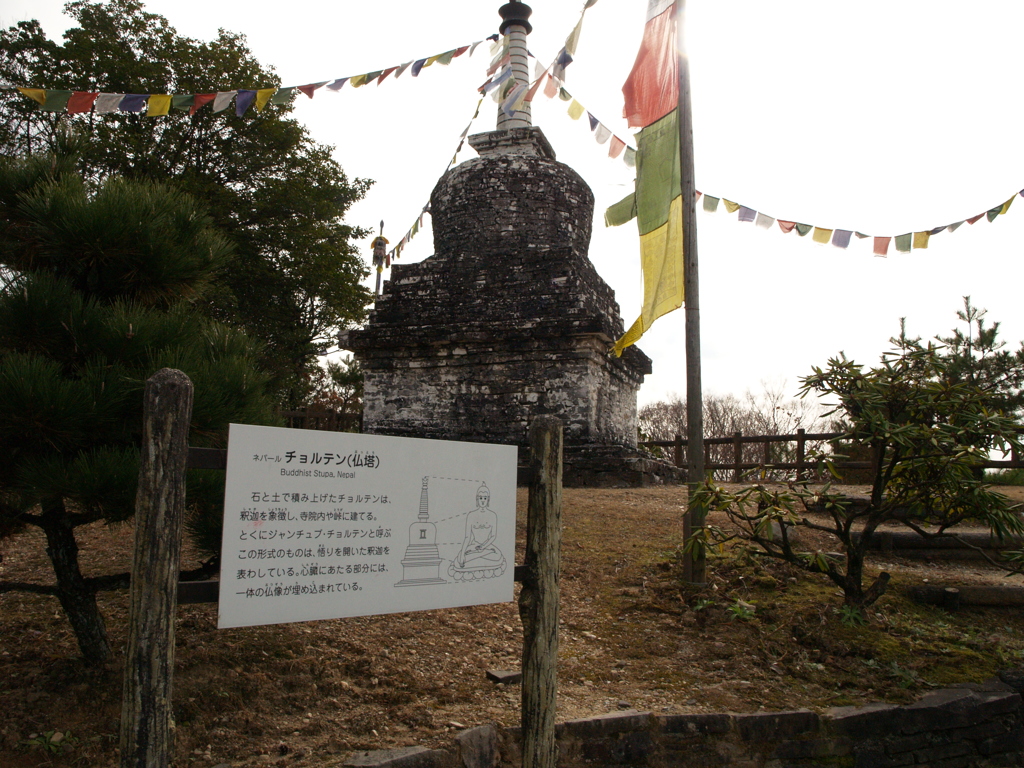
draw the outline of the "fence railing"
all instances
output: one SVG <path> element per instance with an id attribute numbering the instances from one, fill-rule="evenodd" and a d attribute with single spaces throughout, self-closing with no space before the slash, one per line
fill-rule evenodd
<path id="1" fill-rule="evenodd" d="M 844 437 L 841 432 L 811 433 L 799 428 L 795 434 L 781 435 L 744 435 L 740 431 L 727 436 L 704 439 L 705 470 L 712 472 L 731 472 L 731 482 L 741 482 L 744 473 L 754 470 L 796 472 L 797 480 L 820 479 L 824 461 L 819 458 L 807 459 L 808 444 L 822 443 Z M 673 440 L 640 441 L 637 445 L 647 448 L 672 448 L 672 461 L 678 467 L 686 467 L 687 439 L 677 434 Z M 870 470 L 876 463 L 872 460 L 860 460 L 849 458 L 831 462 L 836 470 Z M 986 469 L 1022 468 L 1024 462 L 1015 450 L 1009 460 L 988 460 L 981 465 Z M 756 458 L 751 456 L 749 446 L 760 446 L 754 452 Z M 721 460 L 729 452 L 731 460 Z M 724 446 L 731 446 L 731 451 Z"/>
<path id="2" fill-rule="evenodd" d="M 362 413 L 314 406 L 309 406 L 301 409 L 281 411 L 280 414 L 288 428 L 321 430 L 326 431 L 361 431 L 362 421 Z"/>

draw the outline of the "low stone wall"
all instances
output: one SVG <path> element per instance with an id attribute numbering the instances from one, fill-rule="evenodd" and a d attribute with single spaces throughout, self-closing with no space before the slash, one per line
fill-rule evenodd
<path id="1" fill-rule="evenodd" d="M 999 680 L 931 692 L 910 706 L 875 705 L 837 708 L 820 715 L 807 710 L 737 714 L 658 715 L 647 712 L 628 711 L 562 723 L 557 726 L 559 768 L 638 766 L 704 768 L 801 768 L 813 766 L 848 766 L 852 768 L 896 768 L 902 766 L 925 766 L 929 768 L 971 768 L 987 766 L 1024 766 L 1024 711 L 1017 677 L 1006 683 Z M 400 768 L 495 768 L 521 765 L 519 730 L 483 726 L 460 733 L 451 749 L 412 748 L 355 753 L 343 765 Z"/>

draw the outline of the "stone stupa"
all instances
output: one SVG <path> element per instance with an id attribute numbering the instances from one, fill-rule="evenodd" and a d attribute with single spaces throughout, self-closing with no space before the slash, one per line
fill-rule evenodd
<path id="1" fill-rule="evenodd" d="M 568 485 L 641 484 L 678 479 L 678 471 L 637 450 L 637 392 L 652 363 L 636 346 L 627 348 L 620 359 L 608 354 L 624 328 L 614 294 L 588 260 L 594 204 L 592 190 L 574 170 L 555 160 L 555 152 L 539 128 L 532 126 L 528 102 L 510 116 L 499 110 L 497 130 L 468 137 L 478 156 L 451 169 L 439 180 L 430 197 L 435 253 L 420 263 L 394 265 L 365 327 L 342 335 L 341 348 L 353 351 L 364 372 L 364 432 L 520 445 L 520 465 L 526 464 L 527 428 L 533 415 L 552 414 L 564 421 L 564 482 Z M 530 10 L 523 2 L 511 2 L 501 7 L 501 32 L 510 36 L 511 67 L 518 82 L 528 82 L 526 47 Z"/>

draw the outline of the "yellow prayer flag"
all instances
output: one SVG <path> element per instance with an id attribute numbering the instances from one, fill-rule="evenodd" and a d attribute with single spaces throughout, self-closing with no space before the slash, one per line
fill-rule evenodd
<path id="1" fill-rule="evenodd" d="M 255 102 L 258 111 L 262 111 L 263 109 L 272 97 L 278 90 L 278 88 L 274 87 L 272 88 L 258 89 Z"/>
<path id="2" fill-rule="evenodd" d="M 722 201 L 726 208 L 729 213 L 734 213 L 740 208 L 739 204 L 723 198 Z"/>
<path id="3" fill-rule="evenodd" d="M 423 66 L 423 68 L 430 66 L 441 58 L 445 54 L 439 54 L 434 56 L 427 58 Z"/>
<path id="4" fill-rule="evenodd" d="M 366 83 L 366 74 L 361 74 L 350 78 L 349 83 L 353 88 L 358 88 Z"/>
<path id="5" fill-rule="evenodd" d="M 615 343 L 612 352 L 619 357 L 625 348 L 636 342 L 645 331 L 649 329 L 656 319 L 682 306 L 684 299 L 682 195 L 671 201 L 667 223 L 642 236 L 640 240 L 644 290 L 644 302 L 641 315 L 624 335 Z"/>
<path id="6" fill-rule="evenodd" d="M 1000 210 L 1000 214 L 1005 214 L 1009 209 L 1012 203 L 1016 196 L 1015 194 L 1005 202 Z"/>
<path id="7" fill-rule="evenodd" d="M 915 232 L 913 236 L 912 249 L 927 249 L 930 236 L 930 231 L 921 231 L 919 232 Z"/>
<path id="8" fill-rule="evenodd" d="M 153 94 L 149 96 L 147 108 L 146 116 L 161 116 L 168 115 L 172 100 L 171 95 L 163 94 Z"/>
<path id="9" fill-rule="evenodd" d="M 583 114 L 585 110 L 582 104 L 577 101 L 578 100 L 573 99 L 568 109 L 568 115 L 574 120 L 579 119 Z"/>
<path id="10" fill-rule="evenodd" d="M 814 227 L 812 237 L 815 242 L 822 244 L 827 244 L 830 242 L 833 230 L 829 229 L 823 229 L 818 227 Z"/>
<path id="11" fill-rule="evenodd" d="M 32 88 L 23 88 L 19 87 L 18 90 L 24 95 L 42 105 L 44 105 L 46 100 L 46 92 L 44 89 Z"/>

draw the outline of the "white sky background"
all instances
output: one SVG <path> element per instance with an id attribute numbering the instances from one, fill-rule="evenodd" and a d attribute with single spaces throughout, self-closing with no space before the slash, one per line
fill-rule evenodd
<path id="1" fill-rule="evenodd" d="M 862 2 L 689 0 L 685 26 L 692 76 L 696 188 L 776 217 L 820 226 L 890 236 L 952 223 L 988 210 L 1024 187 L 1024 102 L 1018 89 L 1024 4 L 1013 0 L 978 0 L 971 4 L 917 0 L 866 0 Z M 698 212 L 703 374 L 705 393 L 759 392 L 764 381 L 795 394 L 799 378 L 841 350 L 860 362 L 874 364 L 906 315 L 910 333 L 928 337 L 951 330 L 965 294 L 1002 324 L 1002 337 L 1015 347 L 1024 336 L 1024 271 L 1021 267 L 1024 200 L 1018 200 L 1006 215 L 932 237 L 929 249 L 874 258 L 871 240 L 854 239 L 847 251 L 738 221 L 736 214 Z M 456 0 L 431 4 L 406 1 L 356 3 L 148 0 L 146 10 L 166 16 L 181 34 L 211 40 L 220 26 L 244 34 L 260 62 L 275 67 L 285 85 L 300 85 L 373 71 L 466 45 L 497 31 L 499 2 Z M 381 218 L 392 245 L 409 229 L 449 160 L 473 111 L 490 56 L 485 44 L 473 56 L 366 87 L 299 97 L 296 114 L 319 142 L 332 145 L 347 174 L 377 180 L 366 199 L 353 208 L 347 221 L 375 229 Z M 597 200 L 590 258 L 616 293 L 627 327 L 640 311 L 641 285 L 636 224 L 606 230 L 602 212 L 631 188 L 633 172 L 594 141 L 587 120 L 570 121 L 564 101 L 534 100 L 534 123 L 542 127 L 559 156 L 590 183 Z M 621 88 L 637 51 L 647 5 L 643 0 L 600 0 L 587 14 L 575 62 L 568 68 L 566 88 L 601 121 L 634 146 L 622 116 Z M 653 359 L 654 371 L 640 391 L 640 404 L 684 392 L 683 311 L 662 317 L 637 345 Z M 578 19 L 583 0 L 533 0 L 531 50 L 547 66 Z M 0 24 L 37 17 L 55 40 L 69 24 L 58 0 L 3 0 Z M 434 252 L 428 225 L 403 253 L 401 264 L 421 260 Z M 496 105 L 488 99 L 471 133 L 494 130 Z"/>

